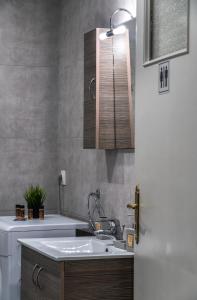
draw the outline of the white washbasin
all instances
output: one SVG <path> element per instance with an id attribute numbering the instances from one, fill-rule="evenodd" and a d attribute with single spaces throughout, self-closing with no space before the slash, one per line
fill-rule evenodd
<path id="1" fill-rule="evenodd" d="M 48 240 L 40 241 L 40 244 L 55 251 L 59 253 L 68 254 L 85 254 L 102 253 L 106 252 L 106 245 L 103 243 L 97 240 L 93 239 L 64 239 L 60 240 L 59 239 L 55 240 Z"/>
<path id="2" fill-rule="evenodd" d="M 123 257 L 130 257 L 134 255 L 134 253 L 128 252 L 124 250 L 118 249 L 112 246 L 113 241 L 108 240 L 102 241 L 104 240 L 99 240 L 94 237 L 67 237 L 63 238 L 49 238 L 23 239 L 19 239 L 18 242 L 25 246 L 46 256 L 52 259 L 57 261 L 76 260 L 99 259 L 104 258 L 102 259 L 118 257 L 120 258 Z"/>

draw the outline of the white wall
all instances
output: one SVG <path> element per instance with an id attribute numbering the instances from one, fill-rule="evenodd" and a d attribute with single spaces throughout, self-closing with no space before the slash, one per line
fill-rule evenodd
<path id="1" fill-rule="evenodd" d="M 138 0 L 138 30 L 136 93 L 136 156 L 137 178 L 142 190 L 141 217 L 141 243 L 137 249 L 136 264 L 136 300 L 197 300 L 197 294 L 197 176 L 197 99 L 196 95 L 197 81 L 197 0 L 191 0 L 190 15 L 190 54 L 170 60 L 170 93 L 160 96 L 158 94 L 158 64 L 146 68 L 142 67 L 143 61 L 143 0 Z"/>

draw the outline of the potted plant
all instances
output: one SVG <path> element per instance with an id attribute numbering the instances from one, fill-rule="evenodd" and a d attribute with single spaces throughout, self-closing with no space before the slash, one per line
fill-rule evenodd
<path id="1" fill-rule="evenodd" d="M 33 186 L 31 185 L 25 192 L 24 197 L 27 203 L 28 209 L 28 215 L 31 220 L 31 211 L 33 214 L 33 218 L 39 218 L 39 212 L 40 208 L 43 212 L 44 206 L 45 205 L 43 205 L 46 198 L 46 193 L 43 188 L 41 188 L 38 184 L 37 186 Z"/>

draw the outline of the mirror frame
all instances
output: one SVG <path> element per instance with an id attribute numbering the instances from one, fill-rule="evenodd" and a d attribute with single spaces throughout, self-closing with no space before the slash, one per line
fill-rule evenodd
<path id="1" fill-rule="evenodd" d="M 188 1 L 187 14 L 187 44 L 186 48 L 176 51 L 154 59 L 150 59 L 150 45 L 151 41 L 150 30 L 150 4 L 151 0 L 144 0 L 144 31 L 143 52 L 144 57 L 143 58 L 144 63 L 143 64 L 144 67 L 158 63 L 165 60 L 166 60 L 190 53 L 189 52 L 189 29 L 190 9 L 190 0 L 186 0 Z"/>

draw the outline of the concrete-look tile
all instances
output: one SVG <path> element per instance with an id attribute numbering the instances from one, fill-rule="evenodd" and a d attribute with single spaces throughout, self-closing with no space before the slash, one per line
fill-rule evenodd
<path id="1" fill-rule="evenodd" d="M 57 142 L 58 158 L 58 166 L 59 170 L 64 169 L 69 170 L 70 166 L 70 158 L 72 151 L 71 140 L 67 138 L 59 137 Z M 69 178 L 68 179 L 69 181 Z"/>
<path id="2" fill-rule="evenodd" d="M 110 15 L 119 7 L 124 7 L 131 10 L 130 0 L 104 0 L 100 1 L 82 0 L 77 1 L 67 0 L 63 5 L 63 19 L 61 23 L 61 33 L 65 32 L 60 42 L 60 59 L 59 80 L 60 96 L 58 137 L 61 142 L 58 160 L 67 164 L 69 171 L 69 186 L 64 199 L 67 211 L 70 215 L 87 218 L 87 198 L 89 193 L 101 187 L 102 192 L 102 203 L 105 208 L 107 216 L 120 218 L 121 224 L 129 225 L 133 222 L 133 217 L 127 215 L 132 213 L 126 209 L 126 204 L 133 200 L 133 193 L 135 186 L 135 157 L 134 153 L 127 151 L 83 150 L 83 147 L 83 84 L 84 78 L 83 70 L 84 42 L 84 33 L 98 27 L 108 27 Z M 135 42 L 135 29 L 131 34 L 131 40 Z M 122 20 L 125 16 L 121 15 L 115 22 Z M 135 51 L 132 58 L 134 62 Z"/>
<path id="3" fill-rule="evenodd" d="M 129 211 L 126 206 L 131 201 L 130 192 L 130 188 L 128 185 L 106 184 L 101 184 L 102 194 L 103 196 L 102 203 L 105 210 L 106 215 L 111 218 L 116 218 L 120 219 L 121 224 L 130 225 L 128 224 L 131 219 L 132 219 L 130 215 L 131 213 L 133 217 L 133 212 Z"/>
<path id="4" fill-rule="evenodd" d="M 45 119 L 39 118 L 32 118 L 25 116 L 22 118 L 18 118 L 17 116 L 13 115 L 12 116 L 0 114 L 1 115 L 0 122 L 0 136 L 1 138 L 5 138 L 36 139 L 44 139 L 47 137 L 55 137 L 57 133 L 57 123 L 56 119 L 53 119 L 53 114 L 51 114 L 51 120 L 49 117 Z"/>
<path id="5" fill-rule="evenodd" d="M 60 13 L 60 6 L 58 1 L 49 0 L 39 1 L 27 1 L 21 0 L 17 1 L 5 0 L 0 2 L 0 64 L 33 65 L 33 66 L 38 65 L 53 65 L 57 63 L 58 51 L 58 37 Z"/>
<path id="6" fill-rule="evenodd" d="M 72 148 L 71 146 L 72 151 L 70 155 L 70 183 L 72 199 L 71 206 L 79 215 L 81 211 L 83 216 L 87 216 L 87 200 L 88 194 L 92 191 L 96 190 L 97 187 L 96 182 L 96 153 L 91 150 L 83 150 L 83 144 L 81 139 L 72 139 Z"/>
<path id="7" fill-rule="evenodd" d="M 59 37 L 59 31 L 61 7 L 59 0 L 2 0 L 0 3 L 0 171 L 0 199 L 1 207 L 0 214 L 14 213 L 14 205 L 17 203 L 24 203 L 23 194 L 26 188 L 31 184 L 40 184 L 46 189 L 47 193 L 46 209 L 49 211 L 56 211 L 58 198 L 58 158 L 57 154 L 58 124 L 58 104 L 59 100 L 58 81 Z"/>
<path id="8" fill-rule="evenodd" d="M 14 102 L 14 100 L 19 101 L 18 99 L 22 99 L 23 103 L 28 102 L 29 105 L 34 104 L 41 104 L 45 101 L 52 102 L 58 102 L 57 95 L 58 94 L 57 87 L 57 72 L 56 68 L 34 68 L 26 67 L 4 66 L 0 66 L 0 83 L 1 81 L 0 90 L 0 103 L 4 101 L 4 99 L 9 100 Z"/>
<path id="9" fill-rule="evenodd" d="M 58 143 L 54 142 L 54 137 L 50 139 L 51 138 L 47 137 L 44 139 L 32 139 L 8 138 L 1 138 L 0 141 L 0 153 L 14 153 L 16 149 L 19 153 L 46 153 L 57 153 L 57 144 Z"/>
<path id="10" fill-rule="evenodd" d="M 61 73 L 60 78 L 62 84 L 60 86 L 60 97 L 61 99 L 59 105 L 59 125 L 61 122 L 62 129 L 60 135 L 62 131 L 66 137 L 81 138 L 83 137 L 83 100 L 84 102 L 83 93 L 84 89 L 83 88 L 83 80 L 81 80 L 83 76 L 83 66 L 81 63 L 77 63 L 75 68 L 70 67 L 66 67 Z M 67 83 L 65 83 L 62 79 L 63 74 L 65 76 Z"/>
<path id="11" fill-rule="evenodd" d="M 72 68 L 72 64 L 69 62 L 70 63 L 65 66 L 64 64 L 64 60 L 60 60 L 60 65 L 58 71 L 58 86 L 59 88 L 60 102 L 65 102 L 70 99 L 67 98 L 69 98 L 68 95 L 70 95 L 70 91 L 71 91 L 70 87 L 72 83 L 72 78 L 70 75 L 71 70 Z"/>
<path id="12" fill-rule="evenodd" d="M 134 153 L 122 151 L 83 150 L 83 87 L 84 76 L 83 72 L 84 40 L 84 33 L 98 27 L 108 27 L 109 17 L 117 7 L 125 7 L 130 9 L 130 0 L 105 0 L 99 1 L 85 0 L 69 1 L 49 0 L 1 0 L 0 5 L 0 138 L 0 167 L 0 190 L 1 212 L 12 212 L 17 201 L 23 203 L 23 193 L 28 185 L 40 183 L 46 190 L 48 196 L 46 204 L 46 208 L 51 211 L 56 210 L 58 203 L 58 192 L 57 177 L 60 169 L 66 169 L 68 173 L 68 185 L 62 192 L 64 211 L 70 215 L 87 218 L 87 195 L 98 188 L 102 189 L 102 202 L 109 217 L 118 217 L 122 223 L 129 223 L 126 205 L 133 197 L 135 182 Z M 131 36 L 132 46 L 135 40 L 133 30 Z M 59 60 L 59 68 L 56 67 Z"/>
<path id="13" fill-rule="evenodd" d="M 38 66 L 57 66 L 59 56 L 58 47 L 57 43 L 48 46 L 38 47 L 37 47 L 33 45 L 24 45 L 20 43 L 19 45 L 12 44 L 8 44 L 2 43 L 0 46 L 0 64 L 2 65 L 31 66 L 35 67 Z"/>
<path id="14" fill-rule="evenodd" d="M 115 184 L 126 184 L 132 182 L 135 177 L 134 161 L 134 154 L 131 152 L 126 151 L 122 150 L 114 150 L 112 151 L 108 150 L 104 151 L 100 150 L 101 151 L 97 151 L 97 180 L 102 183 Z"/>
<path id="15" fill-rule="evenodd" d="M 0 152 L 0 167 L 1 171 L 0 176 L 0 189 L 1 209 L 14 209 L 14 203 L 23 201 L 23 194 L 26 188 L 31 184 L 39 184 L 43 186 L 46 190 L 48 195 L 48 207 L 53 207 L 54 209 L 55 204 L 53 204 L 54 197 L 58 195 L 55 191 L 57 188 L 57 154 L 50 154 L 46 152 L 41 153 L 33 152 L 25 152 L 17 151 L 17 148 L 13 148 L 12 151 L 4 152 Z"/>

